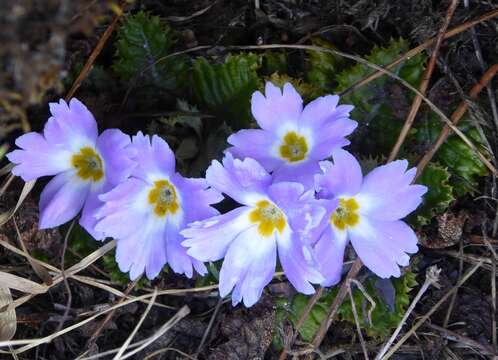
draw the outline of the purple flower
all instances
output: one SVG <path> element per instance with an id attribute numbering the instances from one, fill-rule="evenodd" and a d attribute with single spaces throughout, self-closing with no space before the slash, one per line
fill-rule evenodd
<path id="1" fill-rule="evenodd" d="M 345 137 L 353 132 L 358 123 L 348 118 L 353 106 L 349 105 L 338 105 L 339 97 L 330 95 L 318 98 L 311 102 L 303 108 L 301 97 L 290 83 L 285 84 L 282 91 L 272 83 L 266 82 L 265 95 L 258 91 L 253 94 L 251 102 L 252 113 L 261 129 L 255 129 L 241 130 L 228 138 L 228 142 L 233 146 L 228 149 L 235 157 L 240 158 L 250 157 L 256 160 L 269 172 L 274 172 L 274 181 L 293 181 L 300 182 L 309 187 L 313 187 L 313 175 L 320 172 L 319 161 L 331 156 L 333 150 L 349 144 Z"/>
<path id="2" fill-rule="evenodd" d="M 99 194 L 108 191 L 128 177 L 135 164 L 129 158 L 125 149 L 130 143 L 130 137 L 115 129 L 106 130 L 99 137 L 96 121 L 87 108 L 78 100 L 73 98 L 68 104 L 62 99 L 57 103 L 49 103 L 51 116 L 45 125 L 43 134 L 31 132 L 17 138 L 16 145 L 22 150 L 14 150 L 6 156 L 15 165 L 11 173 L 29 181 L 45 176 L 55 176 L 42 191 L 40 199 L 40 212 L 39 229 L 56 227 L 72 219 L 82 210 L 82 214 L 79 223 L 96 239 L 102 239 L 104 234 L 94 229 L 96 222 L 95 213 L 102 204 L 98 198 Z"/>
<path id="3" fill-rule="evenodd" d="M 324 175 L 315 176 L 317 190 L 320 197 L 338 200 L 338 204 L 331 204 L 328 215 L 323 220 L 324 231 L 313 249 L 322 273 L 326 279 L 321 285 L 326 286 L 335 285 L 340 279 L 345 247 L 350 239 L 358 256 L 369 269 L 380 277 L 400 276 L 400 269 L 398 265 L 405 266 L 410 262 L 407 253 L 414 253 L 418 251 L 416 235 L 406 223 L 400 220 L 416 209 L 422 200 L 422 196 L 428 189 L 423 185 L 410 185 L 414 178 L 416 172 L 415 168 L 407 170 L 408 162 L 402 159 L 376 168 L 363 178 L 360 166 L 356 159 L 346 151 L 339 149 L 333 152 L 334 163 L 326 161 L 320 163 Z"/>
<path id="4" fill-rule="evenodd" d="M 181 244 L 184 239 L 180 232 L 188 223 L 217 215 L 218 211 L 209 206 L 222 200 L 221 194 L 213 189 L 209 189 L 206 180 L 185 178 L 175 172 L 175 158 L 173 152 L 165 141 L 156 135 L 151 138 L 139 132 L 132 140 L 133 159 L 139 164 L 132 172 L 131 177 L 109 192 L 99 197 L 105 204 L 97 214 L 99 220 L 96 229 L 117 240 L 116 260 L 122 272 L 130 272 L 130 278 L 134 280 L 145 271 L 146 275 L 149 279 L 155 278 L 166 263 L 176 272 L 192 277 L 193 273 L 192 267 L 201 274 L 206 274 L 206 269 L 203 263 L 188 256 L 186 250 Z"/>
<path id="5" fill-rule="evenodd" d="M 314 293 L 314 287 L 309 283 L 319 283 L 324 279 L 312 265 L 311 253 L 307 246 L 313 229 L 319 225 L 325 211 L 314 198 L 314 191 L 305 191 L 303 184 L 290 182 L 272 183 L 272 178 L 257 161 L 250 158 L 235 161 L 229 152 L 223 160 L 223 165 L 217 161 L 213 161 L 206 174 L 206 178 L 210 185 L 243 205 L 225 214 L 192 224 L 181 233 L 188 239 L 181 244 L 189 247 L 188 254 L 201 261 L 214 261 L 224 258 L 219 280 L 220 296 L 226 296 L 233 288 L 232 301 L 234 305 L 242 300 L 247 307 L 252 306 L 260 297 L 264 288 L 272 279 L 276 265 L 277 253 L 286 276 L 297 290 L 306 294 Z"/>

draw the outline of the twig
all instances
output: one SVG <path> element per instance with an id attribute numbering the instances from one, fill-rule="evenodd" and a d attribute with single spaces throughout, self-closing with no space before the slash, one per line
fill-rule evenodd
<path id="1" fill-rule="evenodd" d="M 347 294 L 348 289 L 350 280 L 356 277 L 362 266 L 362 262 L 358 257 L 353 264 L 345 279 L 342 283 L 337 295 L 334 300 L 330 308 L 325 320 L 321 323 L 320 327 L 314 338 L 312 342 L 314 349 L 317 349 L 321 344 L 332 322 L 334 317 Z"/>
<path id="2" fill-rule="evenodd" d="M 435 285 L 437 286 L 439 279 L 440 270 L 435 266 L 431 266 L 427 271 L 425 280 L 422 286 L 408 308 L 400 322 L 390 338 L 376 356 L 375 360 L 381 359 L 388 350 L 392 345 L 396 339 L 400 332 L 403 326 L 414 309 L 416 305 L 430 286 Z"/>
<path id="3" fill-rule="evenodd" d="M 197 358 L 201 351 L 214 324 L 214 322 L 221 307 L 223 303 L 223 297 L 222 299 L 221 296 L 216 305 L 207 327 L 199 344 L 194 355 L 195 358 Z"/>
<path id="4" fill-rule="evenodd" d="M 385 354 L 382 360 L 386 360 L 391 357 L 408 338 L 412 336 L 415 332 L 441 305 L 447 301 L 449 297 L 469 279 L 477 270 L 482 264 L 482 262 L 479 262 L 463 276 L 461 280 L 438 301 L 425 315 L 421 317 L 405 335 L 393 346 L 389 352 Z"/>
<path id="5" fill-rule="evenodd" d="M 450 133 L 449 127 L 445 124 L 442 129 L 436 141 L 426 153 L 419 162 L 417 166 L 417 173 L 416 178 L 421 175 L 427 165 L 440 147 L 448 137 Z M 469 94 L 470 99 L 475 99 L 480 92 L 492 79 L 498 71 L 498 64 L 495 64 L 486 71 L 482 77 L 472 88 Z M 453 126 L 456 126 L 467 110 L 469 105 L 467 101 L 462 101 L 460 104 L 451 116 L 451 121 Z"/>
<path id="6" fill-rule="evenodd" d="M 284 344 L 284 348 L 280 354 L 279 360 L 284 360 L 286 357 L 288 352 L 292 347 L 298 336 L 301 328 L 305 322 L 309 315 L 312 309 L 316 303 L 321 297 L 323 293 L 324 288 L 320 286 L 307 303 L 294 328 L 294 331 L 290 340 Z"/>
<path id="7" fill-rule="evenodd" d="M 453 0 L 448 8 L 445 19 L 441 27 L 437 36 L 435 46 L 421 81 L 419 88 L 420 93 L 425 94 L 427 90 L 433 71 L 435 67 L 437 58 L 444 36 L 458 4 L 460 0 Z M 405 140 L 417 114 L 422 101 L 422 99 L 418 94 L 414 99 L 407 117 L 394 146 L 388 158 L 387 162 L 390 162 L 394 160 L 398 154 L 401 147 Z"/>
<path id="8" fill-rule="evenodd" d="M 365 343 L 365 341 L 362 334 L 358 316 L 355 302 L 352 293 L 351 286 L 348 286 L 348 292 L 350 299 L 351 302 L 353 315 L 355 322 L 358 334 L 364 357 L 367 360 L 369 360 L 368 352 Z"/>
<path id="9" fill-rule="evenodd" d="M 68 296 L 64 313 L 55 331 L 60 331 L 62 328 L 68 316 L 71 307 L 72 301 L 72 294 L 65 272 L 65 256 L 68 243 L 68 238 L 71 233 L 75 223 L 75 220 L 73 220 L 70 225 L 65 236 L 63 246 L 60 263 L 61 272 L 60 273 L 62 277 Z"/>
<path id="10" fill-rule="evenodd" d="M 65 98 L 68 102 L 73 96 L 90 71 L 96 59 L 102 50 L 107 41 L 113 32 L 116 26 L 123 14 L 125 10 L 128 5 L 128 1 L 124 0 L 120 7 L 120 11 L 116 14 L 112 22 L 107 28 L 99 40 L 97 44 L 90 55 L 81 71 L 76 79 L 73 84 L 71 88 Z"/>
<path id="11" fill-rule="evenodd" d="M 498 16 L 498 8 L 497 10 L 493 10 L 483 15 L 478 18 L 459 25 L 451 29 L 444 35 L 443 39 L 447 39 L 456 35 L 481 23 Z M 394 61 L 384 67 L 386 69 L 390 69 L 404 61 L 420 53 L 431 46 L 436 42 L 436 36 L 426 41 L 420 45 L 412 49 Z M 354 91 L 383 75 L 379 70 L 360 80 L 347 89 L 340 93 L 341 96 Z"/>

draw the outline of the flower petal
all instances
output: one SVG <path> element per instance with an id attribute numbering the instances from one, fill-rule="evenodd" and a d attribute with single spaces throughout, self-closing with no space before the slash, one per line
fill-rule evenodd
<path id="1" fill-rule="evenodd" d="M 349 233 L 352 244 L 356 252 L 366 266 L 379 277 L 386 278 L 391 276 L 400 277 L 400 270 L 398 264 L 405 267 L 409 262 L 409 257 L 406 253 L 414 253 L 418 251 L 416 235 L 408 225 L 401 221 L 380 221 L 361 217 L 360 223 L 356 226 L 349 229 Z"/>
<path id="2" fill-rule="evenodd" d="M 257 129 L 245 129 L 229 136 L 227 142 L 233 146 L 227 149 L 234 157 L 241 159 L 248 157 L 256 160 L 268 171 L 272 171 L 277 167 L 283 163 L 283 159 L 273 156 L 273 148 L 276 142 L 279 141 L 278 137 L 273 133 L 268 131 Z"/>
<path id="3" fill-rule="evenodd" d="M 322 275 L 318 272 L 312 259 L 312 254 L 309 248 L 301 243 L 297 237 L 289 232 L 284 231 L 284 234 L 277 236 L 278 246 L 278 253 L 281 265 L 287 278 L 295 288 L 298 291 L 304 294 L 313 294 L 315 290 L 311 283 L 320 283 L 325 280 Z"/>
<path id="4" fill-rule="evenodd" d="M 244 160 L 234 159 L 230 153 L 227 153 L 223 160 L 223 165 L 219 162 L 214 160 L 206 172 L 206 178 L 209 184 L 217 190 L 224 193 L 241 204 L 248 205 L 254 205 L 261 197 L 265 197 L 265 192 L 272 180 L 271 176 L 265 170 L 256 160 L 249 158 L 245 158 Z"/>
<path id="5" fill-rule="evenodd" d="M 44 136 L 49 144 L 74 152 L 78 152 L 83 147 L 94 147 L 98 134 L 97 124 L 91 112 L 78 100 L 74 98 L 68 104 L 62 99 L 57 103 L 50 103 L 49 105 L 52 116 L 48 120 L 44 128 Z"/>
<path id="6" fill-rule="evenodd" d="M 149 135 L 145 135 L 141 132 L 138 132 L 137 135 L 133 136 L 131 148 L 135 151 L 134 157 L 132 158 L 137 164 L 132 173 L 132 175 L 145 181 L 152 183 L 157 180 L 162 179 L 171 175 L 175 172 L 175 159 L 174 154 L 168 144 L 163 139 L 156 135 L 152 135 L 152 140 Z"/>
<path id="7" fill-rule="evenodd" d="M 71 153 L 63 149 L 57 148 L 48 143 L 42 135 L 34 132 L 30 132 L 16 139 L 16 145 L 22 150 L 14 150 L 6 155 L 9 160 L 16 165 L 11 172 L 15 175 L 20 176 L 25 181 L 33 180 L 43 176 L 55 175 L 65 171 L 71 169 Z"/>
<path id="8" fill-rule="evenodd" d="M 414 177 L 416 172 L 415 168 L 406 171 L 408 164 L 407 160 L 398 160 L 382 166 L 378 167 L 370 172 L 364 179 L 360 194 L 357 196 L 360 206 L 360 212 L 378 220 L 392 221 L 400 219 L 406 216 L 417 208 L 422 201 L 422 195 L 426 193 L 427 187 L 420 185 L 410 185 Z"/>
<path id="9" fill-rule="evenodd" d="M 135 231 L 127 237 L 117 238 L 116 259 L 121 271 L 128 272 L 131 280 L 135 280 L 145 271 L 147 278 L 151 280 L 157 276 L 166 263 L 166 248 L 164 242 L 164 235 L 166 223 L 157 217 L 152 216 L 148 216 L 145 221 L 138 226 L 135 226 Z"/>
<path id="10" fill-rule="evenodd" d="M 251 226 L 248 216 L 251 208 L 245 207 L 239 207 L 225 214 L 213 217 L 205 220 L 192 223 L 185 229 L 180 232 L 186 239 L 182 243 L 183 246 L 188 247 L 187 253 L 191 256 L 201 261 L 216 261 L 224 257 L 230 244 L 239 236 L 239 234 Z"/>
<path id="11" fill-rule="evenodd" d="M 238 293 L 247 307 L 252 306 L 260 297 L 265 286 L 271 281 L 276 265 L 276 243 L 274 239 L 264 238 L 259 235 L 256 225 L 241 233 L 230 246 L 225 257 L 220 273 L 220 282 L 219 284 L 220 296 L 226 296 L 236 284 L 238 289 Z M 240 300 L 239 296 L 235 296 L 232 302 L 236 303 Z"/>
<path id="12" fill-rule="evenodd" d="M 107 129 L 97 138 L 96 147 L 103 159 L 104 164 L 105 178 L 107 182 L 114 186 L 122 182 L 128 178 L 136 164 L 135 162 L 130 159 L 130 152 L 126 149 L 131 143 L 130 137 L 117 129 Z"/>
<path id="13" fill-rule="evenodd" d="M 345 150 L 337 149 L 333 151 L 333 158 L 334 162 L 327 161 L 319 162 L 323 173 L 315 177 L 316 190 L 321 198 L 328 198 L 344 196 L 355 196 L 360 190 L 362 182 L 362 175 L 361 168 L 355 157 Z"/>
<path id="14" fill-rule="evenodd" d="M 309 157 L 314 159 L 321 160 L 330 157 L 333 153 L 334 150 L 339 149 L 351 143 L 345 137 L 351 134 L 357 128 L 357 122 L 349 119 L 350 118 L 341 118 L 325 124 L 319 129 L 315 130 L 314 134 L 315 138 L 315 143 L 310 152 Z"/>
<path id="15" fill-rule="evenodd" d="M 99 200 L 98 196 L 100 195 L 102 189 L 97 189 L 91 188 L 89 192 L 82 211 L 81 216 L 79 223 L 94 239 L 99 240 L 103 240 L 105 237 L 104 233 L 94 230 L 98 220 L 96 216 L 98 210 L 103 206 L 103 202 Z"/>
<path id="16" fill-rule="evenodd" d="M 343 105 L 337 106 L 339 101 L 339 95 L 328 95 L 326 96 L 319 97 L 307 104 L 304 108 L 300 117 L 300 123 L 306 126 L 316 128 L 320 128 L 324 123 L 328 123 L 343 118 L 348 118 L 351 111 L 353 110 L 354 106 L 348 105 Z"/>
<path id="17" fill-rule="evenodd" d="M 167 260 L 169 265 L 173 271 L 179 274 L 184 274 L 190 279 L 193 275 L 192 257 L 187 254 L 187 248 L 181 245 L 183 238 L 179 233 L 178 229 L 173 224 L 169 224 L 166 226 L 165 237 L 165 244 L 166 248 Z"/>
<path id="18" fill-rule="evenodd" d="M 311 159 L 308 159 L 303 161 L 293 164 L 288 163 L 280 167 L 274 171 L 273 176 L 274 182 L 298 182 L 302 184 L 308 188 L 312 188 L 314 184 L 314 176 L 320 173 L 320 169 L 319 162 Z"/>
<path id="19" fill-rule="evenodd" d="M 40 196 L 40 208 L 39 229 L 53 228 L 63 224 L 72 219 L 80 212 L 86 199 L 90 189 L 90 183 L 82 181 L 78 178 L 74 171 L 66 171 L 55 176 L 45 187 Z"/>
<path id="20" fill-rule="evenodd" d="M 265 95 L 258 91 L 253 94 L 251 101 L 251 107 L 252 113 L 261 128 L 267 130 L 272 131 L 278 129 L 284 123 L 288 122 L 293 123 L 297 123 L 302 110 L 302 98 L 290 83 L 286 83 L 283 88 L 283 92 L 276 86 L 267 81 L 265 88 Z"/>
<path id="21" fill-rule="evenodd" d="M 335 231 L 331 226 L 327 226 L 316 244 L 314 248 L 314 252 L 316 260 L 319 265 L 319 270 L 325 279 L 320 285 L 326 287 L 332 286 L 338 283 L 341 279 L 344 257 L 345 248 L 348 242 L 347 236 L 347 232 L 343 231 Z"/>

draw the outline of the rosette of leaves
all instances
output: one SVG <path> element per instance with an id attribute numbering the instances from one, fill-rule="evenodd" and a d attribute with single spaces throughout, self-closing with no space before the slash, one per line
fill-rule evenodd
<path id="1" fill-rule="evenodd" d="M 133 15 L 129 15 L 125 17 L 122 25 L 118 28 L 114 63 L 113 68 L 117 75 L 124 80 L 140 79 L 137 83 L 143 86 L 151 86 L 171 90 L 181 88 L 185 83 L 187 66 L 184 58 L 180 56 L 166 57 L 171 54 L 175 42 L 173 30 L 158 17 L 145 12 L 141 11 Z"/>
<path id="2" fill-rule="evenodd" d="M 209 62 L 206 58 L 200 57 L 194 61 L 192 69 L 192 81 L 194 93 L 199 103 L 224 121 L 234 129 L 239 129 L 248 127 L 252 118 L 250 112 L 250 101 L 252 93 L 260 87 L 261 81 L 257 74 L 257 70 L 261 64 L 261 60 L 258 55 L 251 53 L 245 54 L 229 55 L 223 63 L 214 64 Z"/>
<path id="3" fill-rule="evenodd" d="M 355 108 L 352 113 L 351 117 L 360 122 L 360 126 L 355 134 L 356 139 L 361 139 L 361 151 L 370 155 L 385 155 L 389 153 L 399 134 L 405 117 L 404 111 L 408 108 L 411 102 L 412 94 L 387 75 L 383 75 L 363 86 L 342 96 L 341 101 L 348 104 L 353 104 Z M 375 46 L 366 58 L 370 62 L 380 66 L 384 66 L 392 62 L 408 50 L 408 42 L 402 38 L 391 40 L 387 47 Z M 390 70 L 416 87 L 424 70 L 425 55 L 418 54 Z M 342 71 L 336 77 L 337 86 L 335 92 L 340 93 L 348 89 L 354 84 L 374 72 L 375 70 L 363 64 L 359 63 Z"/>
<path id="4" fill-rule="evenodd" d="M 365 331 L 368 336 L 381 339 L 387 337 L 400 322 L 410 302 L 409 293 L 417 284 L 414 273 L 409 269 L 405 274 L 399 278 L 389 279 L 380 279 L 372 274 L 363 284 L 365 290 L 374 301 L 375 305 L 369 317 L 369 311 L 372 306 L 361 290 L 353 286 L 353 297 L 361 328 Z M 338 286 L 326 291 L 314 306 L 300 330 L 300 335 L 303 341 L 311 342 L 321 324 L 325 319 L 328 311 L 338 291 Z M 310 298 L 302 294 L 297 294 L 290 303 L 281 299 L 277 303 L 277 318 L 274 345 L 278 347 L 282 345 L 281 332 L 278 331 L 287 318 L 295 326 Z M 349 322 L 355 325 L 351 301 L 348 296 L 339 308 L 336 319 Z"/>

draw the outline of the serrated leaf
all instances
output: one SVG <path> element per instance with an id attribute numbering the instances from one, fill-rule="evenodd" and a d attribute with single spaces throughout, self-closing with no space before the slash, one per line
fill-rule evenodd
<path id="1" fill-rule="evenodd" d="M 177 57 L 160 60 L 171 53 L 174 42 L 173 31 L 167 24 L 163 23 L 159 17 L 141 11 L 133 15 L 126 16 L 123 23 L 117 31 L 117 36 L 115 58 L 113 66 L 114 71 L 124 80 L 129 80 L 141 75 L 140 85 L 151 85 L 167 89 L 176 89 L 184 83 L 186 74 L 186 64 L 183 57 Z"/>
<path id="2" fill-rule="evenodd" d="M 411 217 L 417 225 L 427 225 L 435 215 L 442 214 L 455 199 L 453 195 L 453 187 L 449 184 L 450 174 L 447 169 L 434 162 L 428 164 L 428 165 L 418 179 L 416 183 L 427 186 L 428 190 L 426 194 L 424 195 L 422 204 Z"/>
<path id="3" fill-rule="evenodd" d="M 393 110 L 399 103 L 398 107 L 408 107 L 413 95 L 404 89 L 396 85 L 395 80 L 384 75 L 354 91 L 343 96 L 341 102 L 356 106 L 351 115 L 353 119 L 359 121 L 361 125 L 355 134 L 361 141 L 361 151 L 371 156 L 388 154 L 397 139 L 403 123 L 404 116 L 397 117 Z M 381 47 L 375 46 L 366 59 L 375 64 L 382 66 L 389 64 L 409 49 L 406 39 L 392 39 L 387 47 Z M 371 74 L 374 70 L 359 63 L 342 71 L 336 76 L 337 86 L 334 92 L 339 93 L 347 89 L 360 80 Z M 425 56 L 421 54 L 408 60 L 391 70 L 412 84 L 419 82 L 424 69 Z"/>
<path id="4" fill-rule="evenodd" d="M 455 134 L 451 134 L 437 152 L 433 160 L 448 168 L 451 175 L 450 183 L 453 187 L 455 196 L 461 196 L 467 193 L 472 193 L 476 190 L 479 178 L 488 174 L 487 168 L 481 161 L 477 155 Z M 435 114 L 431 113 L 424 121 L 418 124 L 415 138 L 420 144 L 425 145 L 432 144 L 436 139 L 442 128 L 442 124 Z M 472 126 L 469 118 L 463 118 L 460 123 L 459 128 L 477 147 L 483 154 L 487 154 L 483 141 L 478 131 Z"/>
<path id="5" fill-rule="evenodd" d="M 335 77 L 341 67 L 344 66 L 344 58 L 335 55 L 330 53 L 317 51 L 309 51 L 306 66 L 306 76 L 307 82 L 326 93 L 330 93 L 336 84 L 335 81 Z M 336 50 L 336 48 L 331 44 L 326 41 L 319 38 L 311 38 L 312 45 Z"/>
<path id="6" fill-rule="evenodd" d="M 192 71 L 194 93 L 199 102 L 209 110 L 226 121 L 232 128 L 237 129 L 248 127 L 251 120 L 250 107 L 250 100 L 252 93 L 258 89 L 261 82 L 256 72 L 260 65 L 260 58 L 257 54 L 247 53 L 228 57 L 224 63 L 220 64 L 212 64 L 204 58 L 200 57 L 194 61 Z"/>
<path id="7" fill-rule="evenodd" d="M 262 67 L 260 72 L 264 75 L 270 75 L 274 73 L 287 73 L 288 65 L 287 56 L 286 52 L 268 51 L 264 53 Z"/>

